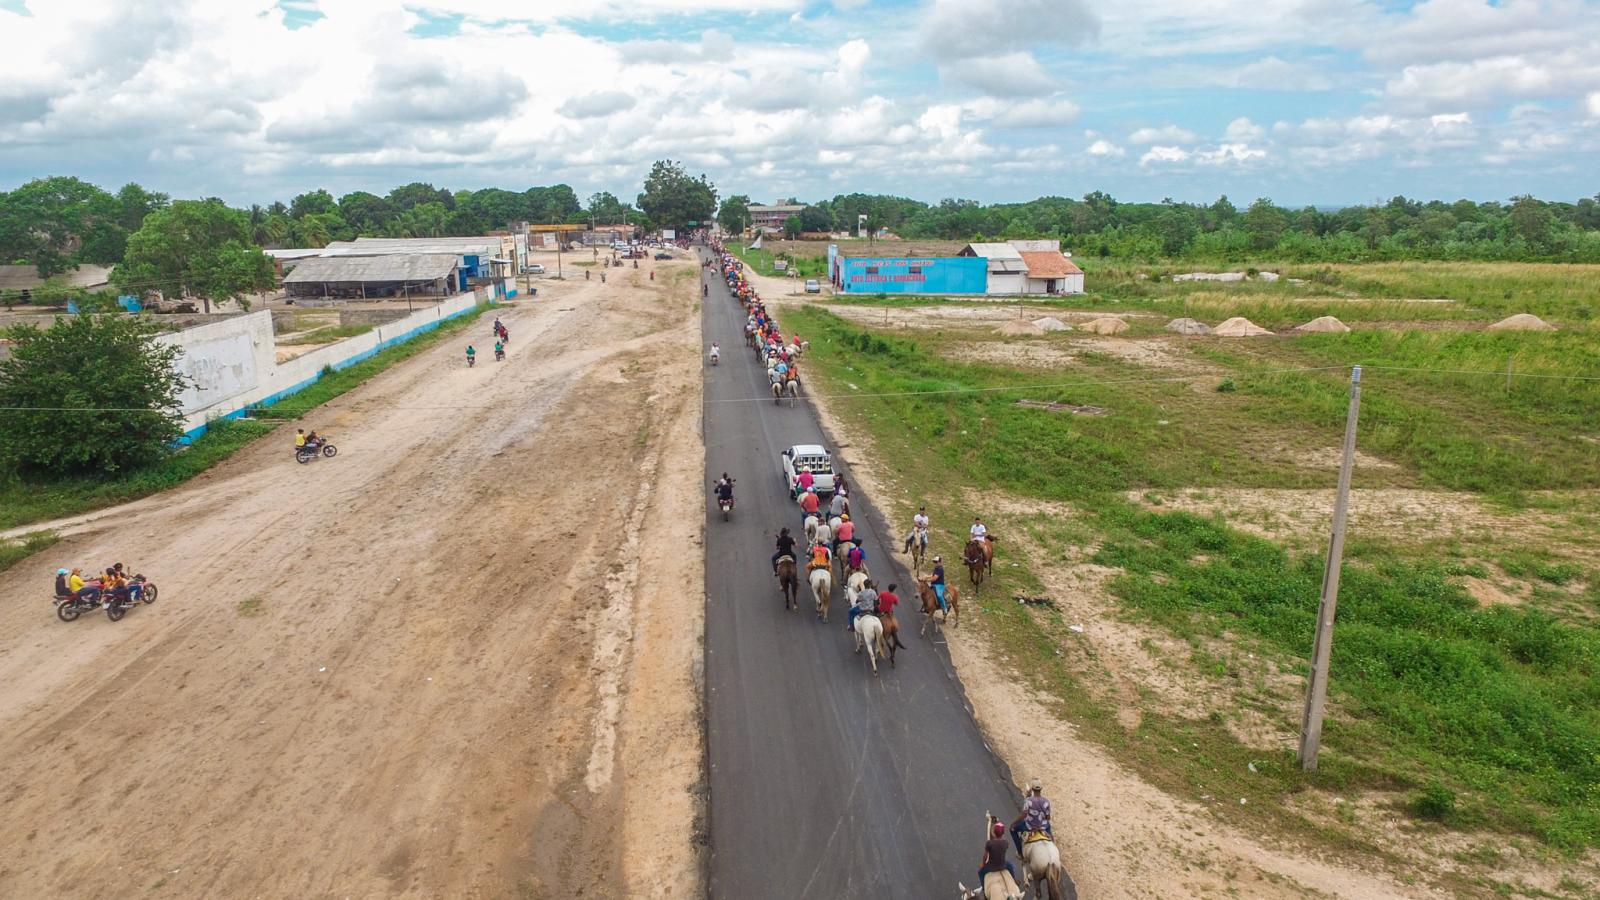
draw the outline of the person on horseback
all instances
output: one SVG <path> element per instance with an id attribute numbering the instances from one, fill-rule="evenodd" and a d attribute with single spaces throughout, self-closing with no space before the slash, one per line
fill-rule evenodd
<path id="1" fill-rule="evenodd" d="M 1010 825 L 1010 835 L 1019 857 L 1022 855 L 1024 837 L 1030 833 L 1041 832 L 1053 838 L 1053 831 L 1051 823 L 1051 805 L 1049 800 L 1042 795 L 1042 782 L 1038 779 L 1033 779 L 1029 784 L 1028 794 L 1023 801 L 1021 815 Z"/>
<path id="2" fill-rule="evenodd" d="M 918 544 L 925 553 L 927 546 L 930 521 L 926 513 L 925 506 L 919 506 L 919 509 L 913 520 L 913 530 L 906 538 L 904 552 L 910 553 L 914 542 Z"/>
<path id="3" fill-rule="evenodd" d="M 865 568 L 865 552 L 859 540 L 855 540 L 847 553 L 847 569 L 853 571 Z"/>
<path id="4" fill-rule="evenodd" d="M 800 471 L 796 477 L 797 486 L 799 491 L 809 491 L 813 488 L 815 481 L 815 477 L 808 467 Z"/>
<path id="5" fill-rule="evenodd" d="M 840 524 L 836 529 L 833 529 L 834 545 L 835 553 L 837 550 L 838 544 L 842 542 L 853 542 L 854 538 L 855 525 L 847 515 L 841 517 Z"/>
<path id="6" fill-rule="evenodd" d="M 804 493 L 801 495 L 799 503 L 802 510 L 802 523 L 807 515 L 815 515 L 818 511 L 820 503 L 814 487 L 809 487 L 804 489 Z"/>
<path id="7" fill-rule="evenodd" d="M 829 517 L 842 517 L 848 513 L 848 501 L 846 496 L 841 492 L 836 491 L 830 500 L 829 509 Z"/>
<path id="8" fill-rule="evenodd" d="M 933 558 L 934 568 L 930 580 L 930 585 L 934 591 L 941 609 L 948 613 L 945 595 L 946 588 L 944 568 L 942 564 L 942 556 L 937 555 Z"/>
<path id="9" fill-rule="evenodd" d="M 848 611 L 845 631 L 850 632 L 854 630 L 854 621 L 858 615 L 877 615 L 878 609 L 878 593 L 875 589 L 873 583 L 870 579 L 863 582 L 863 588 L 857 596 L 855 603 Z"/>
<path id="10" fill-rule="evenodd" d="M 774 575 L 777 576 L 777 565 L 780 558 L 784 556 L 793 557 L 796 541 L 792 536 L 788 527 L 782 527 L 775 541 L 776 552 L 773 554 L 771 562 Z"/>
<path id="11" fill-rule="evenodd" d="M 1009 845 L 1005 838 L 1005 825 L 997 821 L 992 826 L 990 839 L 986 842 L 983 861 L 978 876 L 979 891 L 981 891 L 985 876 L 992 872 L 998 872 L 1003 869 L 1009 871 L 1013 880 L 1020 884 L 1021 881 L 1014 866 L 1007 858 Z"/>
<path id="12" fill-rule="evenodd" d="M 831 554 L 826 544 L 819 541 L 810 549 L 811 557 L 807 567 L 807 573 L 817 569 L 827 569 L 831 567 Z"/>
<path id="13" fill-rule="evenodd" d="M 987 529 L 979 517 L 974 517 L 973 524 L 969 530 L 970 538 L 977 540 L 987 540 Z"/>

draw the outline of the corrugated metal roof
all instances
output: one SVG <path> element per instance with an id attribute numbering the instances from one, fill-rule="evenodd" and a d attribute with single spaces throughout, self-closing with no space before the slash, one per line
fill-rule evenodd
<path id="1" fill-rule="evenodd" d="M 967 246 L 972 251 L 972 255 L 989 259 L 1021 259 L 1020 253 L 1017 249 L 1006 243 L 972 243 Z"/>
<path id="2" fill-rule="evenodd" d="M 277 260 L 300 259 L 324 255 L 324 250 L 319 248 L 281 248 L 279 249 L 266 249 L 262 252 Z"/>
<path id="3" fill-rule="evenodd" d="M 284 284 L 298 283 L 421 282 L 448 277 L 458 264 L 458 255 L 446 254 L 387 255 L 355 257 L 312 257 L 300 261 L 291 272 L 284 277 Z"/>
<path id="4" fill-rule="evenodd" d="M 409 238 L 358 238 L 353 241 L 342 241 L 330 243 L 323 251 L 323 256 L 368 256 L 402 254 L 441 254 L 493 256 L 500 254 L 502 245 L 500 237 L 473 237 Z"/>

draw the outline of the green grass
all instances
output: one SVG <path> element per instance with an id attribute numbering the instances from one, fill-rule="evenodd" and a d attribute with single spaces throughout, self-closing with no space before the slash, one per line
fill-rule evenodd
<path id="1" fill-rule="evenodd" d="M 1482 365 L 1503 348 L 1500 335 L 1443 333 L 1324 336 L 1228 345 L 1210 356 L 1232 372 L 1236 392 L 1195 391 L 1186 383 L 1132 381 L 1160 373 L 1093 355 L 1067 370 L 1041 373 L 941 359 L 942 336 L 886 337 L 810 307 L 785 318 L 812 339 L 811 369 L 850 426 L 870 431 L 883 463 L 928 499 L 937 521 L 962 522 L 976 512 L 955 500 L 970 489 L 1069 502 L 1077 515 L 1056 533 L 1042 526 L 1034 541 L 1053 558 L 1028 564 L 1073 564 L 1059 547 L 1092 547 L 1093 561 L 1122 571 L 1108 587 L 1123 612 L 1191 643 L 1193 677 L 1238 687 L 1249 653 L 1288 672 L 1303 672 L 1311 644 L 1322 567 L 1320 552 L 1298 552 L 1233 529 L 1223 519 L 1145 510 L 1124 499 L 1124 491 L 1203 486 L 1331 486 L 1332 474 L 1258 458 L 1258 445 L 1332 448 L 1343 428 L 1346 374 L 1267 375 L 1287 358 L 1308 362 L 1342 358 Z M 1136 732 L 1115 723 L 1113 705 L 1056 651 L 1078 639 L 1050 614 L 1034 614 L 1003 598 L 1039 587 L 1027 569 L 1002 569 L 977 604 L 977 615 L 1021 671 L 1058 699 L 1063 714 L 1158 785 L 1191 797 L 1245 797 L 1251 802 L 1228 813 L 1351 847 L 1360 841 L 1293 813 L 1290 799 L 1307 788 L 1409 792 L 1412 813 L 1450 825 L 1530 836 L 1564 852 L 1600 846 L 1600 630 L 1587 620 L 1563 621 L 1538 608 L 1480 607 L 1453 578 L 1476 563 L 1419 556 L 1392 542 L 1354 540 L 1345 567 L 1333 661 L 1332 706 L 1320 772 L 1301 774 L 1288 750 L 1246 746 L 1224 727 L 1236 710 L 1227 706 L 1179 717 L 1148 711 Z M 1364 394 L 1361 445 L 1402 461 L 1399 474 L 1362 473 L 1363 484 L 1386 477 L 1485 492 L 1600 485 L 1592 442 L 1581 440 L 1600 408 L 1587 382 L 1540 381 L 1489 400 L 1486 385 L 1465 380 L 1448 392 L 1403 373 L 1383 373 Z M 1515 337 L 1533 370 L 1586 372 L 1600 363 L 1583 355 L 1583 337 L 1559 334 Z M 1579 568 L 1552 555 L 1515 547 L 1510 536 L 1499 566 L 1559 586 L 1582 576 Z M 1017 396 L 1108 406 L 1108 416 L 1077 417 L 1015 407 Z M 1000 387 L 989 393 L 920 393 Z"/>
<path id="2" fill-rule="evenodd" d="M 52 531 L 38 531 L 26 534 L 15 540 L 0 540 L 0 572 L 3 572 L 22 560 L 55 544 L 60 538 Z"/>
<path id="3" fill-rule="evenodd" d="M 827 265 L 826 258 L 806 255 L 790 256 L 786 254 L 775 254 L 769 249 L 753 250 L 742 244 L 733 244 L 728 246 L 728 250 L 761 275 L 772 277 L 783 277 L 787 272 L 779 272 L 773 264 L 780 258 L 788 259 L 791 268 L 797 268 L 802 278 L 825 278 L 827 274 Z"/>
<path id="4" fill-rule="evenodd" d="M 326 326 L 297 336 L 291 339 L 277 341 L 277 346 L 291 346 L 329 343 L 366 333 L 374 329 L 376 324 L 361 324 Z"/>
<path id="5" fill-rule="evenodd" d="M 389 348 L 347 369 L 325 374 L 314 385 L 271 406 L 252 409 L 252 419 L 216 421 L 191 444 L 146 467 L 106 479 L 82 478 L 30 483 L 15 478 L 0 483 L 0 529 L 9 529 L 36 522 L 70 516 L 134 500 L 177 486 L 213 466 L 275 428 L 275 424 L 259 420 L 294 418 L 356 387 L 390 367 L 421 352 L 464 329 L 491 307 L 483 304 L 409 341 Z"/>

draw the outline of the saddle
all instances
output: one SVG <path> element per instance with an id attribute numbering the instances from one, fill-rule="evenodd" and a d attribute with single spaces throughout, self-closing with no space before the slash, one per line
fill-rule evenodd
<path id="1" fill-rule="evenodd" d="M 1024 833 L 1022 842 L 1024 846 L 1038 842 L 1051 840 L 1050 835 L 1041 829 L 1036 831 L 1028 831 Z"/>
<path id="2" fill-rule="evenodd" d="M 777 563 L 789 562 L 794 564 L 795 560 L 793 555 L 784 554 L 778 557 Z"/>

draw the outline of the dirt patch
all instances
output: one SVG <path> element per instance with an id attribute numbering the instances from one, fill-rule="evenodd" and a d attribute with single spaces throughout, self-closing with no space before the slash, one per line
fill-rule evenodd
<path id="1" fill-rule="evenodd" d="M 1130 490 L 1126 497 L 1155 511 L 1184 511 L 1206 516 L 1221 512 L 1232 526 L 1246 532 L 1300 546 L 1325 542 L 1335 497 L 1333 489 L 1256 489 L 1215 488 L 1156 493 Z M 1352 489 L 1350 496 L 1349 524 L 1352 531 L 1368 535 L 1389 535 L 1414 540 L 1453 537 L 1482 539 L 1489 530 L 1506 527 L 1514 521 L 1526 521 L 1524 516 L 1510 516 L 1486 508 L 1476 495 L 1403 489 Z"/>
<path id="2" fill-rule="evenodd" d="M 1514 594 L 1489 580 L 1473 576 L 1465 576 L 1461 582 L 1469 594 L 1482 606 L 1487 607 L 1504 605 L 1509 606 L 1522 606 L 1528 599 L 1520 594 Z"/>
<path id="3" fill-rule="evenodd" d="M 1268 329 L 1262 328 L 1246 318 L 1237 316 L 1227 319 L 1212 329 L 1212 333 L 1217 336 L 1224 337 L 1242 337 L 1268 335 L 1272 333 Z"/>
<path id="4" fill-rule="evenodd" d="M 551 896 L 582 892 L 660 898 L 702 893 L 696 834 L 702 749 L 695 675 L 703 600 L 698 553 L 683 553 L 683 523 L 701 515 L 696 491 L 638 472 L 699 463 L 699 319 L 687 284 L 670 289 L 622 269 L 611 283 L 542 282 L 539 301 L 499 310 L 514 335 L 506 362 L 465 369 L 457 352 L 471 334 L 419 354 L 312 414 L 310 424 L 338 440 L 339 457 L 299 467 L 287 455 L 291 425 L 179 489 L 124 508 L 77 519 L 60 545 L 0 577 L 0 782 L 7 786 L 0 893 L 9 896 L 136 896 L 160 884 L 160 896 Z M 89 560 L 126 559 L 160 583 L 161 601 L 114 624 L 95 616 L 67 626 L 40 612 L 36 589 L 58 560 Z M 116 759 L 72 769 L 64 781 L 59 760 Z M 160 852 L 124 853 L 128 833 Z"/>
<path id="5" fill-rule="evenodd" d="M 1012 321 L 1032 322 L 1030 317 L 1039 317 L 1046 313 L 1079 328 L 1078 322 L 1086 322 L 1104 317 L 1104 313 L 1082 313 L 1055 309 L 1051 307 L 1023 304 L 1020 313 L 1016 303 L 996 303 L 981 305 L 944 304 L 914 307 L 874 307 L 852 304 L 831 304 L 826 308 L 845 319 L 865 325 L 882 327 L 949 330 L 993 327 Z M 1153 318 L 1152 314 L 1130 313 L 1122 318 Z M 772 303 L 764 287 L 758 287 L 764 299 Z"/>
<path id="6" fill-rule="evenodd" d="M 992 363 L 1020 368 L 1035 368 L 1054 369 L 1068 365 L 1075 361 L 1076 356 L 1058 344 L 1038 341 L 985 341 L 955 343 L 943 349 L 943 354 L 955 360 L 970 362 Z"/>
<path id="7" fill-rule="evenodd" d="M 1019 319 L 1006 322 L 1000 325 L 995 329 L 998 334 L 1009 336 L 1033 336 L 1045 334 L 1045 329 L 1029 321 Z"/>
<path id="8" fill-rule="evenodd" d="M 1075 338 L 1067 345 L 1081 353 L 1100 353 L 1148 368 L 1184 373 L 1201 374 L 1221 373 L 1221 369 L 1209 363 L 1196 358 L 1177 342 L 1164 338 L 1129 339 L 1125 338 Z"/>
<path id="9" fill-rule="evenodd" d="M 1080 325 L 1079 330 L 1090 333 L 1105 335 L 1115 335 L 1127 331 L 1129 325 L 1123 319 L 1114 317 L 1102 317 L 1091 320 Z"/>

